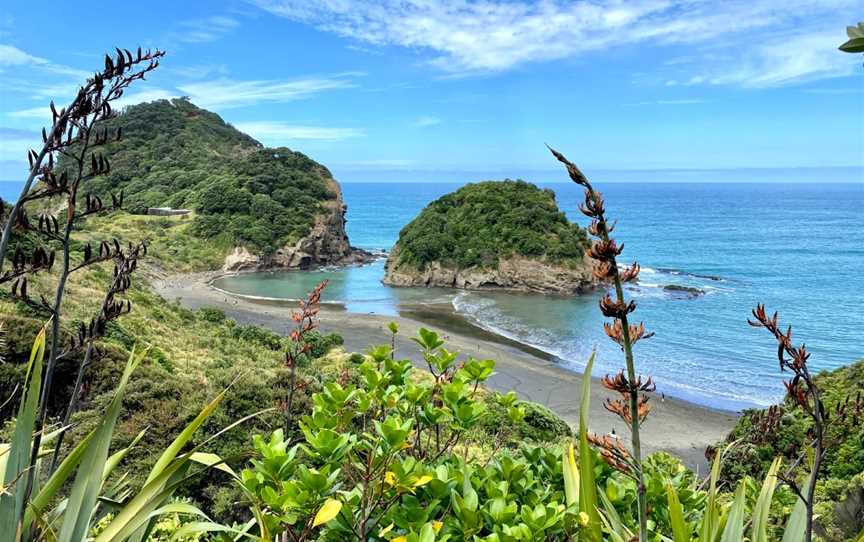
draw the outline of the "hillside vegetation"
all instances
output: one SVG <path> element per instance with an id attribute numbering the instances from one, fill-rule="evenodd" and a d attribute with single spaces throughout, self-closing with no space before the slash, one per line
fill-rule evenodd
<path id="1" fill-rule="evenodd" d="M 864 423 L 864 403 L 861 399 L 864 386 L 864 359 L 829 372 L 822 372 L 816 377 L 830 421 L 827 439 L 830 443 L 823 466 L 824 476 L 817 487 L 819 504 L 817 510 L 823 535 L 828 540 L 847 540 L 864 528 Z M 804 449 L 812 423 L 809 417 L 791 401 L 787 400 L 771 410 L 751 410 L 744 413 L 728 436 L 727 443 L 735 442 L 723 469 L 723 477 L 731 483 L 748 476 L 761 477 L 768 470 L 773 457 L 782 456 L 792 465 Z"/>
<path id="2" fill-rule="evenodd" d="M 443 265 L 464 268 L 475 266 L 496 267 L 500 258 L 519 256 L 531 258 L 544 258 L 554 262 L 580 262 L 588 243 L 586 234 L 578 225 L 571 223 L 557 207 L 554 192 L 520 180 L 489 181 L 467 185 L 430 203 L 416 218 L 401 230 L 398 242 L 398 264 L 421 268 L 432 262 L 439 262 Z"/>
<path id="3" fill-rule="evenodd" d="M 111 173 L 90 182 L 87 190 L 100 195 L 123 190 L 126 197 L 124 207 L 135 214 L 143 212 L 149 207 L 191 208 L 197 211 L 192 232 L 203 239 L 222 238 L 226 244 L 244 245 L 256 252 L 271 252 L 306 235 L 312 224 L 321 202 L 334 199 L 337 195 L 327 183 L 333 180 L 328 170 L 305 155 L 286 148 L 265 148 L 260 143 L 226 123 L 216 114 L 200 108 L 185 99 L 171 99 L 130 106 L 120 115 L 103 124 L 111 129 L 122 127 L 123 138 L 104 147 L 105 154 L 111 157 Z"/>

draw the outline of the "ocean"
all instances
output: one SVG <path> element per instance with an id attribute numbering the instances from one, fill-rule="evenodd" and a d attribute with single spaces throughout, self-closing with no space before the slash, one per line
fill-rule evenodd
<path id="1" fill-rule="evenodd" d="M 634 317 L 657 335 L 636 345 L 637 371 L 654 377 L 660 392 L 706 406 L 732 411 L 774 403 L 784 393 L 773 338 L 765 331 L 746 325 L 750 310 L 759 302 L 780 313 L 783 324 L 793 324 L 795 342 L 806 342 L 814 369 L 832 369 L 864 357 L 864 310 L 864 184 L 760 184 L 680 183 L 600 183 L 610 217 L 619 221 L 614 236 L 625 245 L 624 262 L 637 260 L 643 267 L 639 283 L 626 292 L 639 304 Z M 593 348 L 599 350 L 594 375 L 617 371 L 623 364 L 623 355 L 603 333 L 598 293 L 575 298 L 510 293 L 390 288 L 381 284 L 383 260 L 366 266 L 298 273 L 261 273 L 222 278 L 219 287 L 242 295 L 297 299 L 324 277 L 331 280 L 323 301 L 343 303 L 350 312 L 398 315 L 400 306 L 428 303 L 450 303 L 460 315 L 483 328 L 548 352 L 565 367 L 580 372 Z M 456 183 L 342 183 L 351 244 L 366 249 L 390 249 L 401 230 L 428 202 L 459 187 Z M 558 204 L 572 220 L 586 226 L 587 220 L 576 208 L 582 197 L 578 186 L 564 183 L 538 184 L 556 191 Z M 663 289 L 670 284 L 702 289 L 706 294 L 693 298 Z"/>

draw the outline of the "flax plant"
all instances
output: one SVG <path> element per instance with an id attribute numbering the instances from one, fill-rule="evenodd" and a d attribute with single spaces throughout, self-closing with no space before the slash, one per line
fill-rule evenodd
<path id="1" fill-rule="evenodd" d="M 98 148 L 121 139 L 121 130 L 110 133 L 101 123 L 117 114 L 111 104 L 122 97 L 128 87 L 158 67 L 163 51 L 143 51 L 139 48 L 136 55 L 128 50 L 116 49 L 116 58 L 106 54 L 103 68 L 85 82 L 69 106 L 58 110 L 51 101 L 52 126 L 49 130 L 42 129 L 42 149 L 28 151 L 29 173 L 19 197 L 7 216 L 5 204 L 0 201 L 0 221 L 4 221 L 0 249 L 0 284 L 11 283 L 10 291 L 0 295 L 22 303 L 47 316 L 51 332 L 48 341 L 47 358 L 35 426 L 35 434 L 26 481 L 25 499 L 30 495 L 34 482 L 35 466 L 47 420 L 54 373 L 59 359 L 101 334 L 99 326 L 127 311 L 130 305 L 114 301 L 113 294 L 120 292 L 112 286 L 106 299 L 107 304 L 82 335 L 82 341 L 65 350 L 62 342 L 62 305 L 68 280 L 75 272 L 101 262 L 114 261 L 117 266 L 136 250 L 130 245 L 127 253 L 118 241 L 102 242 L 96 254 L 90 245 L 85 246 L 82 262 L 76 265 L 72 258 L 72 234 L 87 217 L 122 208 L 123 194 L 110 194 L 111 204 L 107 206 L 100 197 L 87 191 L 87 181 L 110 172 L 110 161 Z M 56 259 L 60 268 L 51 301 L 43 295 L 37 301 L 28 294 L 28 277 L 53 269 Z M 32 235 L 40 243 L 29 255 L 19 245 L 9 258 L 9 244 L 14 234 Z M 41 203 L 43 209 L 37 218 L 29 216 L 27 204 Z M 115 269 L 115 284 L 127 284 L 128 275 Z M 55 157 L 63 157 L 63 162 L 55 164 Z M 69 409 L 74 409 L 74 395 Z M 8 258 L 10 266 L 3 270 Z"/>
<path id="2" fill-rule="evenodd" d="M 617 259 L 623 249 L 610 235 L 614 229 L 614 224 L 610 224 L 606 215 L 603 198 L 577 166 L 568 160 L 564 155 L 550 147 L 550 151 L 566 168 L 571 180 L 585 189 L 585 203 L 580 205 L 580 211 L 593 220 L 587 230 L 595 239 L 586 255 L 597 261 L 594 272 L 599 280 L 613 284 L 615 298 L 607 293 L 600 301 L 601 312 L 613 322 L 604 324 L 604 331 L 623 350 L 626 367 L 614 376 L 607 375 L 602 381 L 604 387 L 618 393 L 621 398 L 605 400 L 605 408 L 619 416 L 628 426 L 631 432 L 631 451 L 627 451 L 617 439 L 593 437 L 591 442 L 599 448 L 603 457 L 612 467 L 633 478 L 637 485 L 639 528 L 639 541 L 644 542 L 648 540 L 647 517 L 647 499 L 643 473 L 640 428 L 650 411 L 646 392 L 654 391 L 655 387 L 650 377 L 645 380 L 636 373 L 633 352 L 635 342 L 654 335 L 646 332 L 643 324 L 630 324 L 627 316 L 637 308 L 635 302 L 625 300 L 623 284 L 637 279 L 640 268 L 635 261 L 631 267 L 619 266 Z"/>
<path id="3" fill-rule="evenodd" d="M 296 379 L 296 367 L 301 357 L 311 351 L 312 345 L 307 339 L 308 335 L 319 326 L 317 318 L 320 311 L 320 302 L 322 293 L 330 281 L 325 279 L 311 291 L 306 298 L 299 301 L 299 310 L 292 312 L 292 319 L 296 325 L 289 335 L 291 341 L 286 350 L 285 363 L 290 370 L 289 381 L 289 394 L 287 402 L 284 407 L 285 413 L 285 434 L 290 434 L 293 411 L 293 400 L 297 386 Z"/>
<path id="4" fill-rule="evenodd" d="M 813 512 L 817 479 L 828 448 L 827 435 L 827 426 L 829 419 L 829 414 L 823 403 L 820 392 L 807 365 L 810 355 L 804 344 L 795 347 L 792 342 L 792 329 L 790 325 L 785 332 L 780 328 L 778 313 L 774 313 L 770 318 L 767 314 L 764 305 L 758 305 L 752 312 L 754 320 L 747 319 L 750 325 L 767 329 L 774 337 L 778 344 L 777 354 L 781 371 L 790 370 L 793 374 L 792 379 L 784 383 L 791 401 L 799 406 L 812 422 L 809 434 L 813 462 L 811 473 L 803 487 L 796 482 L 792 476 L 792 470 L 806 458 L 806 449 L 785 475 L 780 477 L 799 498 L 804 504 L 806 511 L 806 519 L 804 541 L 811 542 L 813 533 Z"/>

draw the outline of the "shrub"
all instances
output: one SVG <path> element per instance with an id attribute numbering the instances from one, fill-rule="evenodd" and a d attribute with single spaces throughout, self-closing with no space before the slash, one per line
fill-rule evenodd
<path id="1" fill-rule="evenodd" d="M 519 180 L 491 181 L 467 185 L 430 203 L 414 220 L 402 229 L 397 245 L 398 265 L 409 265 L 421 269 L 432 262 L 463 268 L 475 266 L 496 267 L 499 259 L 515 256 L 544 257 L 557 262 L 580 262 L 588 243 L 586 234 L 580 227 L 568 221 L 565 215 L 556 207 L 554 191 L 538 189 L 535 185 Z"/>

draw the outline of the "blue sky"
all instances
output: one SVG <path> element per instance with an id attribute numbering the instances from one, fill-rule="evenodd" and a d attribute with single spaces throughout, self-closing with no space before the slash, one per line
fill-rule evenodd
<path id="1" fill-rule="evenodd" d="M 864 72 L 861 56 L 841 54 L 836 47 L 845 40 L 844 27 L 862 16 L 859 0 L 751 0 L 743 1 L 655 0 L 571 2 L 421 0 L 362 2 L 343 0 L 271 0 L 187 2 L 92 2 L 29 2 L 5 0 L 0 21 L 0 179 L 22 176 L 26 146 L 39 144 L 38 129 L 47 121 L 47 100 L 68 101 L 90 70 L 101 66 L 101 53 L 114 47 L 161 47 L 169 52 L 161 68 L 127 95 L 125 104 L 184 95 L 270 146 L 283 145 L 305 152 L 334 170 L 341 180 L 421 180 L 465 176 L 523 176 L 538 180 L 559 171 L 544 149 L 546 141 L 589 169 L 629 178 L 640 175 L 610 170 L 846 167 L 827 175 L 860 182 L 864 151 Z"/>

